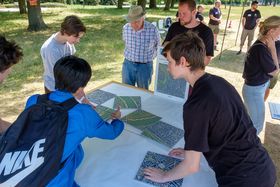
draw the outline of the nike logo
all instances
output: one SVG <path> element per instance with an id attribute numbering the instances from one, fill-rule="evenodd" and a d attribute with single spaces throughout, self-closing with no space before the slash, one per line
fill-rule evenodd
<path id="1" fill-rule="evenodd" d="M 36 141 L 29 150 L 25 151 L 18 151 L 6 153 L 2 160 L 0 164 L 0 177 L 8 175 L 13 173 L 20 169 L 27 167 L 21 171 L 7 180 L 0 184 L 0 187 L 14 186 L 16 185 L 27 176 L 35 170 L 41 165 L 42 165 L 44 161 L 44 157 L 38 157 L 38 154 L 44 151 L 44 147 L 40 144 L 44 144 L 46 139 L 41 139 L 37 141 Z"/>

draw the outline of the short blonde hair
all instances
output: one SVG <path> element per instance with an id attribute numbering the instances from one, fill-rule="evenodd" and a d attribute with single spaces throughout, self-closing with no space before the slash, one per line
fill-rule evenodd
<path id="1" fill-rule="evenodd" d="M 268 33 L 269 30 L 276 28 L 280 26 L 280 16 L 271 16 L 269 17 L 262 22 L 260 22 L 259 27 L 259 38 L 263 37 L 264 36 Z"/>

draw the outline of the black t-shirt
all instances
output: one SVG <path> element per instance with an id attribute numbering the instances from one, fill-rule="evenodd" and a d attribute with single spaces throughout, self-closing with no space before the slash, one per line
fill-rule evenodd
<path id="1" fill-rule="evenodd" d="M 245 84 L 249 85 L 250 86 L 257 86 L 266 83 L 271 77 L 273 77 L 268 74 L 269 73 L 273 72 L 276 68 L 271 54 L 267 46 L 262 43 L 261 41 L 257 40 L 251 47 L 247 53 L 245 59 L 243 74 L 243 78 L 245 79 Z"/>
<path id="2" fill-rule="evenodd" d="M 203 21 L 204 19 L 203 15 L 199 12 L 197 12 L 196 15 L 196 19 L 200 20 L 198 21 Z"/>
<path id="3" fill-rule="evenodd" d="M 256 25 L 256 20 L 262 17 L 261 16 L 261 15 L 259 10 L 251 11 L 253 10 L 249 9 L 245 11 L 243 15 L 244 19 L 245 17 L 246 19 L 244 27 L 245 29 L 250 30 L 254 29 Z"/>
<path id="4" fill-rule="evenodd" d="M 206 50 L 206 56 L 214 56 L 214 39 L 212 30 L 207 26 L 205 24 L 201 23 L 197 26 L 193 28 L 187 28 L 181 25 L 180 22 L 174 22 L 169 29 L 165 39 L 163 43 L 167 41 L 171 41 L 174 37 L 182 33 L 184 33 L 190 30 L 199 34 L 197 35 L 203 40 Z"/>
<path id="5" fill-rule="evenodd" d="M 256 130 L 238 93 L 232 85 L 222 78 L 207 73 L 198 79 L 194 85 L 192 94 L 184 105 L 184 111 L 183 115 L 184 119 L 185 141 L 185 150 L 192 150 L 202 152 L 207 160 L 209 165 L 215 172 L 217 181 L 219 185 L 231 186 L 233 183 L 236 186 L 244 186 L 248 181 L 269 180 L 270 175 L 275 181 L 275 168 L 268 154 L 261 144 L 259 139 L 256 134 Z"/>
<path id="6" fill-rule="evenodd" d="M 214 7 L 211 9 L 210 9 L 209 14 L 210 15 L 208 16 L 213 15 L 215 18 L 220 19 L 221 15 L 221 12 L 218 8 Z M 209 20 L 209 24 L 214 25 L 218 25 L 221 24 L 217 21 L 210 19 Z"/>

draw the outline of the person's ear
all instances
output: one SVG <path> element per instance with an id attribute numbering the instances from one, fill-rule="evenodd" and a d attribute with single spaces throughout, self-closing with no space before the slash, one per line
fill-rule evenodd
<path id="1" fill-rule="evenodd" d="M 191 11 L 193 12 L 191 12 L 193 16 L 195 16 L 197 12 L 197 10 L 195 9 L 193 10 Z"/>
<path id="2" fill-rule="evenodd" d="M 183 67 L 188 67 L 189 65 L 189 64 L 185 57 L 181 56 L 183 57 L 180 57 L 180 64 L 178 65 L 181 65 Z"/>

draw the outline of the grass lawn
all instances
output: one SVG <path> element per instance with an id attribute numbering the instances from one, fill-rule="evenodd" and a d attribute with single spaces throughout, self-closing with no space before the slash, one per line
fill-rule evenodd
<path id="1" fill-rule="evenodd" d="M 127 7 L 121 10 L 115 9 L 115 7 L 94 6 L 66 6 L 68 7 L 49 8 L 43 11 L 43 18 L 49 29 L 39 32 L 27 32 L 26 28 L 28 27 L 27 15 L 21 15 L 16 12 L 0 12 L 0 33 L 5 35 L 9 39 L 15 40 L 19 45 L 23 47 L 24 57 L 22 62 L 14 66 L 13 71 L 0 87 L 0 100 L 1 106 L 0 111 L 1 117 L 12 122 L 23 109 L 27 98 L 34 93 L 43 93 L 43 80 L 42 82 L 43 67 L 40 55 L 40 48 L 43 43 L 52 33 L 57 32 L 64 17 L 68 15 L 75 14 L 81 17 L 87 27 L 87 34 L 81 39 L 81 43 L 76 45 L 77 55 L 87 60 L 91 65 L 93 69 L 93 76 L 87 87 L 88 90 L 92 89 L 105 83 L 112 80 L 121 81 L 121 70 L 123 59 L 123 53 L 124 45 L 122 41 L 122 27 L 125 23 L 124 16 L 128 11 Z M 238 56 L 234 55 L 239 49 L 235 46 L 235 42 L 238 25 L 242 8 L 233 6 L 230 18 L 232 22 L 232 28 L 228 28 L 222 57 L 219 60 L 219 53 L 216 52 L 215 56 L 210 64 L 206 69 L 206 71 L 223 77 L 233 84 L 240 93 L 243 82 L 242 76 L 244 53 Z M 267 107 L 266 114 L 266 126 L 265 133 L 261 135 L 261 139 L 272 157 L 277 167 L 278 178 L 280 178 L 280 158 L 279 154 L 280 148 L 280 122 L 271 119 Z M 147 9 L 147 21 L 155 21 L 170 16 L 175 19 L 176 8 L 168 12 L 164 12 L 160 9 L 152 10 Z M 259 6 L 263 18 L 273 15 L 280 12 L 280 7 L 265 7 Z M 268 101 L 272 101 L 280 103 L 280 82 L 272 91 Z M 226 9 L 222 6 L 223 16 L 224 20 L 221 27 L 222 31 L 219 37 L 219 49 L 221 46 L 224 32 L 226 15 L 229 7 Z M 209 5 L 205 11 L 205 17 L 208 21 L 207 14 L 209 9 Z M 153 82 L 150 89 L 153 90 Z M 276 186 L 280 187 L 279 181 Z M 239 38 L 236 43 L 239 44 Z M 246 47 L 242 49 L 246 51 Z"/>

